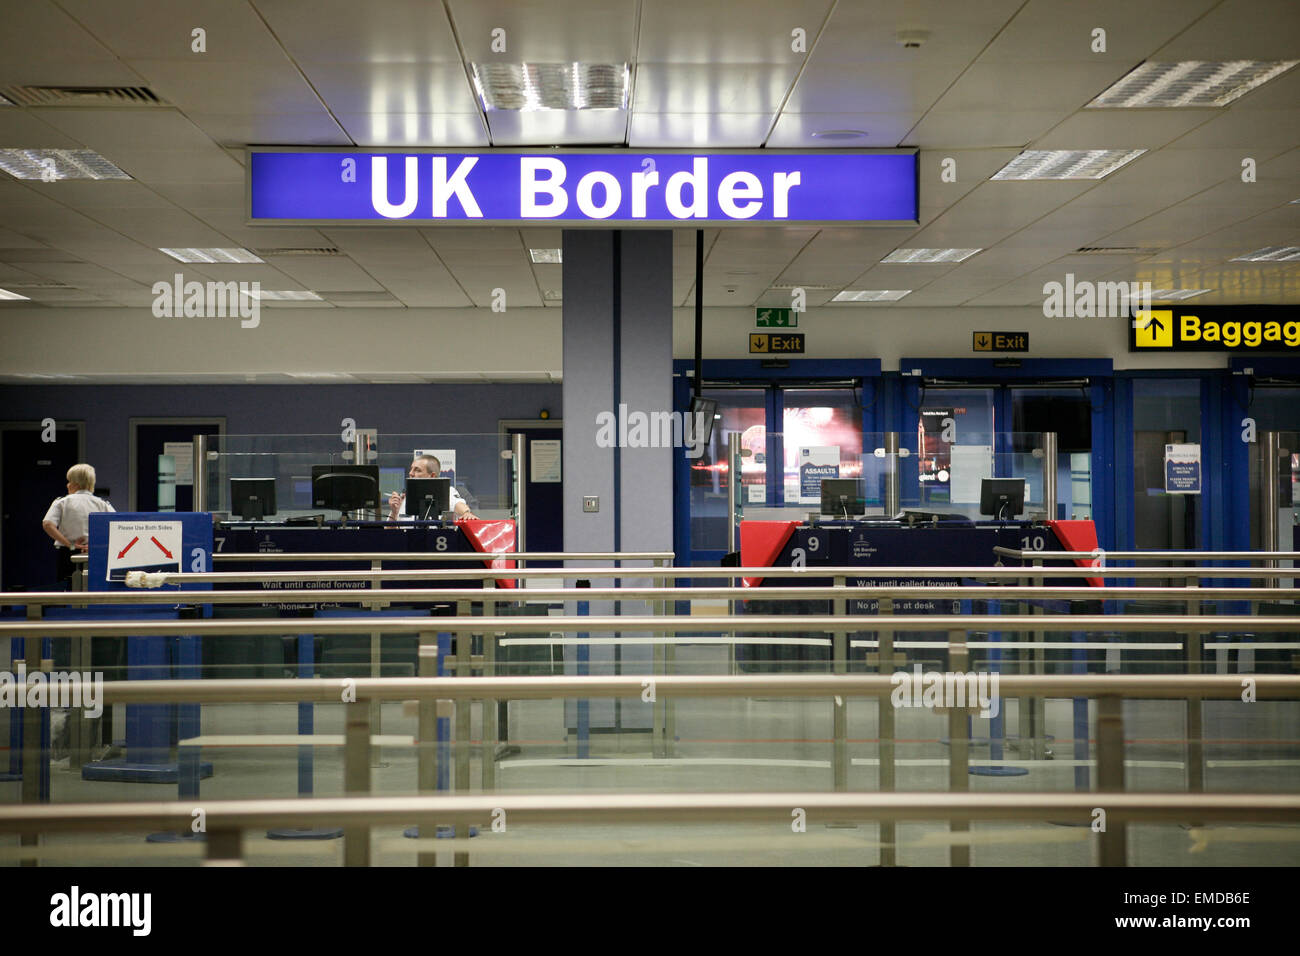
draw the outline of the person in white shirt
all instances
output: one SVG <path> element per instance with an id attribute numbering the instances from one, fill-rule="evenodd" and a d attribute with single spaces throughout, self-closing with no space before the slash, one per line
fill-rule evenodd
<path id="1" fill-rule="evenodd" d="M 93 495 L 97 475 L 90 464 L 79 463 L 69 469 L 66 476 L 68 494 L 53 502 L 44 517 L 42 527 L 54 542 L 59 554 L 59 579 L 64 580 L 71 578 L 73 571 L 71 557 L 74 550 L 86 551 L 88 540 L 88 514 L 92 512 L 111 512 L 115 510 L 110 503 Z"/>
<path id="2" fill-rule="evenodd" d="M 420 455 L 414 459 L 408 472 L 409 478 L 433 478 L 440 476 L 441 468 L 439 460 L 431 455 Z M 449 502 L 451 509 L 456 515 L 457 519 L 466 518 L 472 519 L 476 517 L 453 484 L 450 488 Z M 389 497 L 390 512 L 387 520 L 394 521 L 405 516 L 405 493 L 393 492 Z"/>

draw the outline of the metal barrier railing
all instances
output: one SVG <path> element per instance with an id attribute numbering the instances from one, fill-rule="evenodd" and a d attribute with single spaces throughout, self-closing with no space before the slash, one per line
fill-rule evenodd
<path id="1" fill-rule="evenodd" d="M 1065 586 L 970 586 L 956 587 L 900 585 L 864 586 L 840 584 L 821 587 L 766 587 L 761 589 L 717 586 L 690 587 L 528 588 L 513 594 L 507 589 L 488 589 L 488 593 L 446 588 L 362 589 L 289 589 L 271 593 L 265 590 L 143 590 L 87 592 L 0 592 L 0 606 L 81 606 L 155 604 L 236 604 L 301 603 L 340 602 L 379 606 L 397 603 L 438 603 L 466 601 L 481 603 L 647 600 L 671 602 L 701 600 L 791 600 L 967 599 L 1015 602 L 1040 601 L 1088 601 L 1109 602 L 1139 600 L 1186 602 L 1228 601 L 1250 603 L 1296 599 L 1300 594 L 1292 588 L 1073 587 Z"/>
<path id="2" fill-rule="evenodd" d="M 1142 551 L 1112 551 L 1101 549 L 1092 552 L 1027 550 L 995 546 L 993 550 L 995 555 L 1023 560 L 1063 559 L 1086 560 L 1104 556 L 1106 561 L 1227 561 L 1250 562 L 1284 560 L 1300 560 L 1300 552 L 1260 551 L 1196 551 L 1192 550 Z"/>
<path id="3" fill-rule="evenodd" d="M 1255 579 L 1300 580 L 1300 568 L 1230 568 L 1212 567 L 1150 568 L 1083 568 L 1076 566 L 1044 567 L 821 567 L 813 565 L 805 567 L 702 568 L 692 567 L 476 569 L 425 569 L 361 571 L 200 572 L 154 575 L 159 585 L 320 580 L 324 573 L 335 582 L 366 582 L 412 580 L 431 581 L 478 581 L 513 580 L 556 578 L 564 579 L 617 580 L 626 578 L 654 580 L 816 578 L 914 578 L 920 576 L 960 579 L 1008 581 L 1033 578 L 1051 578 L 1200 579 Z"/>
<path id="4" fill-rule="evenodd" d="M 1095 600 L 1106 602 L 1143 599 L 1183 601 L 1187 614 L 1194 616 L 1203 602 L 1219 600 L 1249 602 L 1284 600 L 1296 592 L 1285 588 L 1196 588 L 980 587 L 859 587 L 847 585 L 845 577 L 834 577 L 835 587 L 703 588 L 644 587 L 624 588 L 495 590 L 467 593 L 465 589 L 348 590 L 298 589 L 287 591 L 182 591 L 148 590 L 121 592 L 52 592 L 0 594 L 0 605 L 27 605 L 29 617 L 39 620 L 44 607 L 74 602 L 79 605 L 212 604 L 246 604 L 344 602 L 379 608 L 399 602 L 457 602 L 461 616 L 468 616 L 468 603 L 483 602 L 490 616 L 503 601 L 651 600 L 659 615 L 676 612 L 676 601 L 709 600 L 831 600 L 836 614 L 844 615 L 848 600 L 877 600 L 883 615 L 905 599 L 992 599 L 1000 601 Z M 672 628 L 654 627 L 654 638 L 609 638 L 591 635 L 599 620 L 584 616 L 570 631 L 582 630 L 586 637 L 506 639 L 501 644 L 649 643 L 654 645 L 653 672 L 666 674 L 672 665 L 675 644 L 726 643 L 733 668 L 736 645 L 774 643 L 771 638 L 750 638 L 736 633 L 738 623 L 748 630 L 764 630 L 768 620 L 750 616 L 723 621 L 696 616 Z M 849 629 L 879 631 L 878 640 L 847 641 L 843 628 L 825 628 L 835 636 L 820 642 L 832 647 L 832 667 L 846 672 L 849 647 L 876 648 L 875 660 L 898 663 L 895 651 L 918 642 L 896 642 L 889 622 L 878 617 L 857 618 Z M 468 674 L 477 666 L 488 676 L 495 674 L 499 635 L 536 631 L 536 618 L 512 620 L 515 626 L 486 633 L 482 659 L 465 655 L 464 641 L 458 648 L 457 673 Z M 991 646 L 1028 651 L 1035 668 L 1042 671 L 1047 632 L 1080 629 L 1090 622 L 1070 616 L 1068 627 L 1032 625 L 1028 642 L 999 642 Z M 1020 737 L 1040 757 L 1045 700 L 1029 698 L 1020 708 Z M 672 705 L 666 702 L 654 702 L 651 737 L 656 754 L 667 752 L 676 719 Z M 1202 629 L 1189 627 L 1189 617 L 1179 617 L 1175 625 L 1161 628 L 1187 634 L 1187 642 L 1169 642 L 1162 648 L 1177 652 L 1186 646 L 1192 671 L 1199 671 Z M 76 670 L 89 660 L 89 637 L 103 634 L 80 622 L 73 633 L 41 631 L 44 636 L 83 637 L 73 645 L 72 666 Z M 91 732 L 79 713 L 72 714 L 71 751 L 78 765 L 85 761 Z M 203 622 L 202 632 L 211 636 L 246 633 L 296 635 L 304 628 L 299 620 L 276 632 L 259 623 L 251 632 L 232 622 L 233 631 L 213 631 L 213 622 Z M 143 632 L 137 625 L 119 624 L 117 636 L 147 633 L 195 634 L 194 624 L 185 622 L 170 630 Z M 1252 618 L 1250 630 L 1278 633 L 1300 628 L 1286 625 L 1288 618 L 1271 617 L 1268 624 Z M 1188 701 L 1189 738 L 1199 751 L 1200 701 Z M 1153 619 L 1130 616 L 1106 619 L 1103 629 L 1137 629 Z M 898 630 L 945 630 L 932 614 Z M 27 668 L 32 673 L 43 665 L 37 641 L 27 645 Z M 380 632 L 371 632 L 372 676 L 379 673 Z M 24 735 L 24 760 L 37 758 L 33 750 L 39 735 L 34 728 Z M 410 622 L 387 617 L 383 632 L 409 633 Z M 722 637 L 693 639 L 681 633 L 708 629 L 712 624 L 724 632 Z M 844 715 L 837 709 L 834 715 L 834 738 L 840 742 L 848 733 Z M 356 633 L 357 623 L 335 622 L 318 633 Z M 1231 630 L 1240 620 L 1214 616 L 1209 630 Z M 617 630 L 633 630 L 647 621 L 642 618 L 619 617 Z M 1259 642 L 1250 651 L 1295 648 L 1287 643 Z M 1200 760 L 1189 763 L 1192 789 L 1199 789 Z M 8 626 L 11 636 L 25 636 L 31 626 L 0 625 L 0 637 Z M 546 631 L 562 630 L 568 618 L 547 617 Z M 1015 631 L 1016 620 L 999 618 L 992 630 Z M 846 785 L 846 764 L 835 762 L 836 786 Z M 467 629 L 439 619 L 438 631 L 459 633 Z M 821 630 L 810 617 L 800 617 L 798 630 Z M 1118 663 L 1124 645 L 1107 644 L 1106 650 Z M 470 633 L 484 632 L 486 618 L 473 618 Z M 892 714 L 884 714 L 882 731 L 892 734 Z M 1044 607 L 1031 607 L 1035 622 L 1043 621 Z M 972 627 L 990 620 L 965 617 L 962 622 Z M 485 704 L 483 722 L 496 725 Z M 371 716 L 377 730 L 380 716 L 377 711 Z M 428 629 L 428 618 L 420 618 L 420 628 Z M 181 582 L 193 581 L 192 575 L 179 575 Z"/>
<path id="5" fill-rule="evenodd" d="M 1300 794 L 1027 793 L 916 793 L 840 794 L 789 792 L 748 794 L 572 794 L 415 797 L 351 797 L 304 800 L 274 799 L 204 802 L 207 863 L 222 865 L 243 862 L 243 833 L 275 827 L 342 827 L 346 831 L 345 862 L 350 865 L 369 865 L 373 828 L 417 823 L 431 830 L 437 823 L 454 823 L 458 830 L 489 819 L 508 821 L 508 825 L 743 823 L 788 827 L 794 812 L 802 809 L 809 824 L 866 821 L 897 822 L 947 820 L 952 831 L 963 832 L 974 821 L 1026 821 L 1096 823 L 1098 809 L 1106 813 L 1106 828 L 1099 836 L 1099 862 L 1107 867 L 1127 865 L 1127 826 L 1144 823 L 1226 823 L 1246 821 L 1281 824 L 1300 823 Z M 182 804 L 148 803 L 89 803 L 52 806 L 0 807 L 0 832 L 33 837 L 45 833 L 188 831 L 194 821 L 193 808 Z"/>
<path id="6" fill-rule="evenodd" d="M 238 553 L 218 551 L 212 555 L 214 562 L 233 562 L 268 563 L 386 561 L 400 562 L 415 561 L 441 563 L 482 561 L 502 559 L 518 561 L 541 560 L 574 560 L 613 561 L 646 560 L 668 562 L 675 560 L 675 553 L 670 551 L 620 552 L 363 552 L 260 552 Z M 85 554 L 76 554 L 71 557 L 74 564 L 88 563 Z"/>
<path id="7" fill-rule="evenodd" d="M 294 700 L 337 701 L 345 707 L 344 790 L 353 795 L 370 793 L 371 756 L 370 704 L 376 700 L 419 700 L 424 729 L 435 700 L 451 700 L 459 715 L 476 699 L 537 699 L 641 696 L 651 683 L 655 694 L 667 698 L 729 698 L 787 696 L 834 699 L 839 709 L 849 697 L 877 697 L 882 708 L 898 686 L 895 677 L 881 674 L 718 677 L 660 677 L 648 682 L 639 677 L 434 678 L 166 681 L 115 682 L 104 685 L 104 703 L 260 702 Z M 1180 798 L 1191 809 L 1213 805 L 1215 798 L 1187 795 L 1125 794 L 1123 699 L 1240 699 L 1242 680 L 1223 676 L 1009 676 L 1002 678 L 1000 696 L 1014 698 L 1033 694 L 1096 698 L 1098 703 L 1097 756 L 1100 793 L 1068 795 L 1070 807 L 1137 806 L 1145 799 L 1167 807 Z M 967 790 L 969 732 L 966 718 L 977 705 L 960 706 L 948 708 L 950 743 L 949 779 L 953 791 Z M 28 808 L 0 814 L 0 833 L 7 825 L 20 826 L 28 845 L 45 820 L 62 827 L 93 829 L 94 813 L 73 822 L 64 808 Z M 1250 679 L 1257 699 L 1300 699 L 1300 676 L 1259 675 Z M 369 825 L 345 824 L 344 861 L 349 865 L 370 865 Z M 1127 858 L 1126 831 L 1123 824 L 1108 827 L 1099 840 L 1101 865 L 1123 865 Z M 892 823 L 896 812 L 920 812 L 926 804 L 918 794 L 879 796 L 874 804 Z M 157 824 L 164 814 L 175 824 L 177 805 L 133 806 L 128 810 Z M 1252 797 L 1234 794 L 1233 798 L 1257 801 L 1261 807 L 1278 800 L 1300 811 L 1300 795 Z M 951 865 L 970 865 L 970 845 L 954 842 L 950 848 Z M 230 828 L 212 827 L 224 837 L 209 836 L 223 854 L 231 850 Z M 954 813 L 949 826 L 954 833 L 967 830 L 969 817 Z M 419 749 L 421 763 L 436 761 L 436 750 L 426 744 Z M 258 817 L 258 825 L 284 825 L 288 816 Z M 426 804 L 428 813 L 449 804 L 444 797 Z M 457 774 L 457 790 L 468 790 L 468 777 Z M 393 798 L 376 798 L 374 806 L 391 808 Z M 456 865 L 468 865 L 467 853 L 456 852 Z M 951 798 L 961 806 L 960 793 L 925 795 Z M 512 798 L 494 795 L 491 809 Z M 997 804 L 993 794 L 980 794 L 978 800 Z M 468 735 L 458 740 L 467 753 Z M 420 779 L 430 779 L 423 765 Z M 302 808 L 303 801 L 284 801 Z M 954 634 L 954 652 L 961 642 Z M 881 861 L 894 863 L 892 853 Z"/>
<path id="8" fill-rule="evenodd" d="M 966 636 L 969 631 L 1015 631 L 1013 618 L 991 615 L 879 615 L 868 617 L 842 615 L 845 598 L 835 598 L 837 616 L 749 617 L 602 616 L 546 617 L 546 630 L 594 632 L 645 631 L 667 635 L 736 631 L 738 622 L 748 631 L 787 633 L 816 632 L 831 634 L 832 666 L 840 674 L 847 670 L 849 633 L 867 630 L 879 633 L 877 660 L 892 669 L 895 663 L 895 632 L 948 631 L 950 660 L 964 669 L 969 649 Z M 30 673 L 44 667 L 38 637 L 157 636 L 299 635 L 305 622 L 294 619 L 276 621 L 202 620 L 129 622 L 45 622 L 37 620 L 0 624 L 0 637 L 29 637 L 25 652 Z M 1201 635 L 1211 632 L 1292 633 L 1298 626 L 1293 617 L 1250 617 L 1188 614 L 1180 617 L 1091 615 L 1035 616 L 1024 630 L 1031 631 L 1030 653 L 1047 632 L 1125 629 L 1187 634 L 1189 666 L 1199 671 Z M 436 636 L 438 632 L 481 635 L 484 639 L 483 671 L 494 674 L 498 637 L 536 632 L 539 619 L 524 617 L 471 617 L 462 593 L 460 615 L 454 618 L 388 617 L 381 624 L 385 634 L 419 634 L 421 674 L 436 673 Z M 1190 789 L 1200 790 L 1200 699 L 1191 697 L 1188 704 Z M 666 703 L 655 702 L 652 734 L 656 753 L 666 752 L 672 732 L 672 714 Z M 24 713 L 24 759 L 36 765 L 40 735 L 37 713 Z M 316 635 L 357 633 L 356 619 L 313 620 L 309 629 Z M 1021 714 L 1024 739 L 1037 740 L 1042 700 L 1031 697 Z M 474 664 L 467 641 L 460 641 L 456 653 L 456 673 L 468 677 Z M 846 734 L 845 716 L 838 707 L 834 713 L 834 736 L 839 757 Z M 40 797 L 33 774 L 24 775 L 24 800 L 34 801 Z M 846 762 L 834 760 L 836 787 L 846 786 Z M 483 715 L 484 726 L 495 732 L 495 714 L 485 701 Z M 657 638 L 614 639 L 610 642 L 673 642 Z M 223 592 L 190 592 L 198 603 Z M 667 671 L 667 657 L 658 657 L 654 669 Z M 882 735 L 892 734 L 892 720 L 882 720 Z M 468 735 L 468 710 L 461 717 L 463 736 Z M 29 604 L 29 613 L 38 618 L 43 605 Z M 159 592 L 146 592 L 156 601 Z M 180 592 L 169 594 L 173 602 Z"/>

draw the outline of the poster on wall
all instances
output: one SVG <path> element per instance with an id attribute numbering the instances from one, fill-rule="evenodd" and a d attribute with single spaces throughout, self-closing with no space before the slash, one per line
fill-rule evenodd
<path id="1" fill-rule="evenodd" d="M 193 446 L 192 442 L 163 442 L 163 454 L 172 457 L 175 467 L 175 485 L 193 485 Z"/>
<path id="2" fill-rule="evenodd" d="M 561 440 L 545 439 L 535 439 L 530 441 L 529 455 L 530 471 L 530 480 L 534 483 L 560 483 L 562 479 L 562 447 Z"/>
<path id="3" fill-rule="evenodd" d="M 416 449 L 413 454 L 414 458 L 423 455 L 431 455 L 438 460 L 441 468 L 440 475 L 434 477 L 444 477 L 450 479 L 453 487 L 457 485 L 456 470 L 456 451 L 452 449 Z"/>
<path id="4" fill-rule="evenodd" d="M 1165 490 L 1167 494 L 1201 494 L 1201 453 L 1199 444 L 1182 443 L 1165 445 Z"/>
<path id="5" fill-rule="evenodd" d="M 952 446 L 955 440 L 955 411 L 952 406 L 944 407 L 921 407 L 918 423 L 918 461 L 919 479 L 923 488 L 948 490 L 952 466 Z"/>
<path id="6" fill-rule="evenodd" d="M 819 503 L 821 499 L 821 480 L 829 478 L 838 478 L 840 473 L 840 446 L 801 446 L 799 452 L 799 464 L 800 489 L 799 498 L 800 503 Z"/>

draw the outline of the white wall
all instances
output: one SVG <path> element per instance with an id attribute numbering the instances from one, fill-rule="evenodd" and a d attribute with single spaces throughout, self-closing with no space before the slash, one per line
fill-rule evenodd
<path id="1" fill-rule="evenodd" d="M 561 310 L 531 308 L 495 313 L 487 309 L 334 309 L 263 307 L 259 328 L 241 328 L 239 318 L 155 318 L 147 308 L 0 309 L 0 377 L 23 374 L 139 376 L 182 375 L 238 381 L 287 373 L 344 372 L 364 378 L 407 374 L 434 378 L 525 377 L 562 372 Z M 1045 319 L 1038 308 L 909 308 L 885 305 L 816 307 L 800 315 L 798 330 L 806 335 L 808 358 L 879 358 L 885 371 L 897 369 L 899 357 L 989 357 L 971 350 L 973 330 L 1029 331 L 1032 357 L 1113 358 L 1116 368 L 1224 368 L 1227 356 L 1213 353 L 1129 354 L 1124 319 Z M 754 331 L 754 308 L 706 308 L 703 346 L 707 358 L 749 358 L 747 333 Z M 674 309 L 674 358 L 685 359 L 693 356 L 693 310 Z"/>

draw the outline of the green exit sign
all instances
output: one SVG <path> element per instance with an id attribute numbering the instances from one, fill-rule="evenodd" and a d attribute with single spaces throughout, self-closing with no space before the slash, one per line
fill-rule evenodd
<path id="1" fill-rule="evenodd" d="M 756 310 L 756 326 L 762 328 L 792 328 L 797 327 L 797 314 L 792 309 L 782 308 L 762 308 Z"/>

